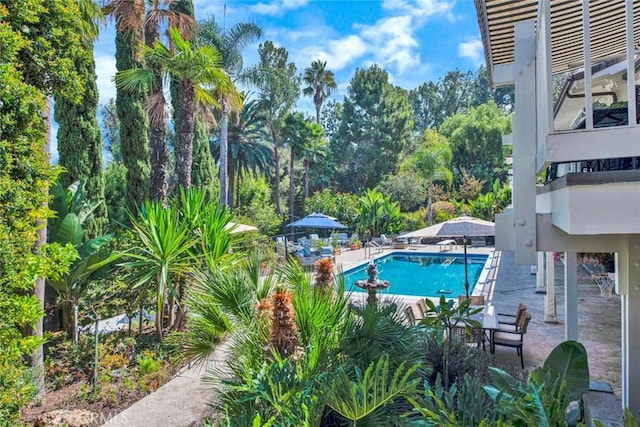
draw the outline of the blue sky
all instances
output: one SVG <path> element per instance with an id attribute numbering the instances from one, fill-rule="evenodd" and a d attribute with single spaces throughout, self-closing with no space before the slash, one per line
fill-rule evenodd
<path id="1" fill-rule="evenodd" d="M 263 28 L 263 38 L 245 50 L 245 65 L 252 65 L 258 61 L 257 46 L 260 41 L 270 40 L 288 50 L 290 61 L 295 62 L 300 73 L 315 59 L 327 60 L 327 68 L 334 71 L 338 87 L 332 97 L 340 101 L 347 92 L 346 87 L 357 68 L 366 68 L 375 62 L 388 72 L 393 83 L 407 89 L 412 89 L 429 80 L 436 81 L 454 68 L 475 71 L 484 60 L 473 0 L 393 0 L 371 1 L 273 0 L 254 1 L 250 0 L 194 0 L 197 20 L 213 16 L 222 25 L 226 2 L 226 26 L 239 22 L 253 21 Z M 110 24 L 102 33 L 95 47 L 96 65 L 101 104 L 105 104 L 109 98 L 115 98 L 115 88 L 112 82 L 115 71 L 114 27 Z M 296 108 L 311 112 L 311 98 L 301 98 Z"/>

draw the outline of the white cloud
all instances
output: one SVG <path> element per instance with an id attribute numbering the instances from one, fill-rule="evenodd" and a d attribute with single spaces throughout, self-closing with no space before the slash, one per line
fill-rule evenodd
<path id="1" fill-rule="evenodd" d="M 115 98 L 116 96 L 115 82 L 114 84 L 113 79 L 117 71 L 115 58 L 113 55 L 97 54 L 95 56 L 97 80 L 97 85 L 99 93 L 99 104 L 106 104 L 110 98 Z"/>
<path id="2" fill-rule="evenodd" d="M 482 43 L 480 39 L 474 39 L 459 44 L 458 49 L 459 57 L 466 58 L 473 62 L 474 65 L 478 67 L 484 63 L 483 48 Z"/>
<path id="3" fill-rule="evenodd" d="M 455 5 L 455 1 L 437 0 L 384 0 L 382 5 L 383 9 L 394 11 L 399 11 L 407 13 L 415 17 L 428 18 L 434 16 L 443 16 L 453 20 L 452 10 Z"/>
<path id="4" fill-rule="evenodd" d="M 279 16 L 288 10 L 298 9 L 308 4 L 309 0 L 275 0 L 275 1 L 264 3 L 258 3 L 255 5 L 250 7 L 251 12 L 262 15 Z"/>
<path id="5" fill-rule="evenodd" d="M 405 15 L 381 19 L 375 24 L 371 26 L 360 26 L 362 36 L 370 42 L 370 49 L 376 59 L 384 65 L 388 65 L 393 64 L 400 74 L 409 68 L 421 63 L 416 50 L 418 43 L 413 36 L 412 16 Z"/>

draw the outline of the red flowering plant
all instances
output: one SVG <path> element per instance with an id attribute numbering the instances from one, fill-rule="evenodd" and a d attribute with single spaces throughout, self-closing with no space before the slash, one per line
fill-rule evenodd
<path id="1" fill-rule="evenodd" d="M 592 271 L 608 271 L 613 272 L 615 260 L 615 255 L 612 253 L 578 253 L 577 255 L 579 264 L 580 262 L 587 267 Z"/>

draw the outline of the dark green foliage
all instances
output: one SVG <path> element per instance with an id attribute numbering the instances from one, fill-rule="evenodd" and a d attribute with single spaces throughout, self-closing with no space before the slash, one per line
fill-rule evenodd
<path id="1" fill-rule="evenodd" d="M 337 193 L 326 189 L 321 192 L 316 192 L 307 200 L 305 205 L 307 213 L 319 212 L 336 218 L 341 223 L 347 225 L 350 229 L 355 229 L 358 223 L 358 219 L 360 214 L 358 197 L 356 195 L 347 193 Z"/>
<path id="2" fill-rule="evenodd" d="M 101 202 L 94 212 L 85 229 L 88 236 L 93 237 L 103 234 L 108 224 L 107 207 L 104 202 L 105 196 L 105 188 L 102 163 L 102 146 L 99 126 L 97 120 L 96 113 L 98 106 L 98 94 L 96 82 L 95 63 L 93 56 L 93 45 L 90 39 L 81 44 L 87 55 L 76 61 L 76 68 L 83 81 L 84 91 L 80 103 L 70 102 L 61 97 L 56 97 L 55 111 L 54 116 L 59 126 L 57 136 L 59 163 L 68 172 L 60 177 L 63 188 L 76 181 L 82 180 L 86 182 L 86 191 L 90 199 Z"/>
<path id="3" fill-rule="evenodd" d="M 412 170 L 402 171 L 397 174 L 391 175 L 379 183 L 376 189 L 387 197 L 393 202 L 397 202 L 402 212 L 407 212 L 414 211 L 423 205 L 427 191 L 427 184 L 420 174 Z"/>
<path id="4" fill-rule="evenodd" d="M 145 95 L 142 91 L 134 92 L 117 89 L 116 108 L 120 126 L 120 139 L 122 158 L 127 171 L 126 202 L 126 208 L 132 212 L 136 211 L 144 200 L 149 199 L 149 186 L 150 168 L 149 159 L 150 153 L 148 135 L 148 123 L 143 106 Z M 136 42 L 133 33 L 129 34 L 121 30 L 116 30 L 116 66 L 119 71 L 141 66 L 136 60 Z"/>
<path id="5" fill-rule="evenodd" d="M 127 169 L 122 163 L 112 162 L 107 165 L 105 173 L 105 201 L 107 208 L 110 221 L 110 230 L 116 230 L 120 225 L 128 223 L 128 221 L 125 203 L 127 188 Z"/>
<path id="6" fill-rule="evenodd" d="M 275 205 L 272 200 L 272 191 L 267 182 L 261 175 L 255 178 L 249 177 L 243 180 L 240 187 L 238 204 L 240 204 L 236 211 L 236 215 L 240 218 L 247 218 L 249 223 L 251 223 L 258 227 L 261 232 L 272 236 L 278 229 L 282 223 L 282 217 L 276 213 Z"/>
<path id="7" fill-rule="evenodd" d="M 457 69 L 449 72 L 436 82 L 430 81 L 423 84 L 409 92 L 409 98 L 415 114 L 414 133 L 421 134 L 426 128 L 439 128 L 447 118 L 470 108 L 492 101 L 496 103 L 503 111 L 508 112 L 512 110 L 514 102 L 514 87 L 502 87 L 492 91 L 489 82 L 486 68 L 483 64 L 475 73 L 468 72 L 464 73 Z"/>
<path id="8" fill-rule="evenodd" d="M 351 81 L 344 102 L 340 125 L 331 142 L 331 147 L 338 174 L 339 189 L 343 191 L 360 192 L 367 188 L 373 188 L 387 175 L 397 172 L 400 153 L 409 141 L 413 124 L 413 112 L 409 103 L 406 91 L 390 84 L 388 74 L 376 64 L 367 69 L 358 69 Z"/>
<path id="9" fill-rule="evenodd" d="M 214 163 L 210 148 L 209 139 L 205 126 L 202 120 L 196 118 L 193 146 L 193 159 L 191 176 L 192 184 L 195 188 L 202 188 L 207 194 L 212 201 L 217 195 L 219 190 L 219 184 L 216 167 Z"/>
<path id="10" fill-rule="evenodd" d="M 62 272 L 68 265 L 68 259 L 54 248 L 42 247 L 38 253 L 33 252 L 37 241 L 36 220 L 46 218 L 47 189 L 55 175 L 44 149 L 47 145 L 47 124 L 42 116 L 51 113 L 46 108 L 45 97 L 50 93 L 65 94 L 68 100 L 77 100 L 81 91 L 81 80 L 72 66 L 81 54 L 76 48 L 80 42 L 77 32 L 79 14 L 75 0 L 1 0 L 0 5 L 0 100 L 0 425 L 19 425 L 21 407 L 30 400 L 34 392 L 33 379 L 24 365 L 26 359 L 43 341 L 36 336 L 23 335 L 39 322 L 43 314 L 38 300 L 33 294 L 35 278 Z M 50 260 L 46 255 L 57 255 L 62 257 Z"/>
<path id="11" fill-rule="evenodd" d="M 454 175 L 454 183 L 456 187 L 462 182 L 462 170 L 465 169 L 474 178 L 485 181 L 485 190 L 489 190 L 496 177 L 503 181 L 506 177 L 506 166 L 504 160 L 502 141 L 502 136 L 510 132 L 511 126 L 511 119 L 492 102 L 471 108 L 465 113 L 460 113 L 446 119 L 440 129 L 441 134 L 448 138 L 453 153 L 451 164 Z"/>

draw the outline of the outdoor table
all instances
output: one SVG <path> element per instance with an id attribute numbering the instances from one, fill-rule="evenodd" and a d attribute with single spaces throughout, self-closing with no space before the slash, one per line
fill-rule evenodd
<path id="1" fill-rule="evenodd" d="M 486 340 L 491 343 L 492 336 L 493 332 L 499 329 L 498 320 L 498 316 L 492 303 L 488 302 L 486 306 L 470 306 L 471 310 L 479 308 L 484 309 L 480 312 L 470 316 L 470 319 L 478 321 L 482 325 L 483 341 Z M 483 347 L 484 349 L 484 342 Z"/>

